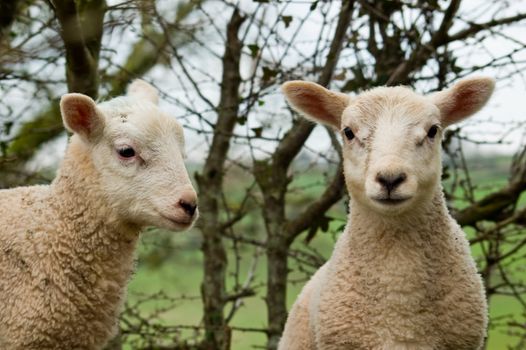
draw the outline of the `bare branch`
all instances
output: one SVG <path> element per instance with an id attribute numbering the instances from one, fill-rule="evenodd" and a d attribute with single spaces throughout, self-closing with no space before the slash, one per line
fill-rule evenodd
<path id="1" fill-rule="evenodd" d="M 227 26 L 227 38 L 225 44 L 225 50 L 222 61 L 223 73 L 222 73 L 220 102 L 217 108 L 218 116 L 211 146 L 201 174 L 196 174 L 196 178 L 200 191 L 200 205 L 202 209 L 203 223 L 201 230 L 204 238 L 203 245 L 205 282 L 206 286 L 202 288 L 204 306 L 205 343 L 207 347 L 218 349 L 229 349 L 230 334 L 226 329 L 225 320 L 223 312 L 226 301 L 225 278 L 227 263 L 226 253 L 219 227 L 219 212 L 220 194 L 222 190 L 224 167 L 227 154 L 230 147 L 230 140 L 237 121 L 239 105 L 239 89 L 241 82 L 240 69 L 240 58 L 243 44 L 238 37 L 239 30 L 245 19 L 236 7 L 233 12 Z"/>
<path id="2" fill-rule="evenodd" d="M 61 26 L 61 36 L 64 42 L 66 53 L 66 74 L 69 91 L 82 93 L 97 99 L 99 78 L 98 69 L 98 61 L 101 41 L 103 30 L 103 21 L 106 8 L 106 0 L 86 1 L 60 0 L 52 0 L 53 7 Z"/>

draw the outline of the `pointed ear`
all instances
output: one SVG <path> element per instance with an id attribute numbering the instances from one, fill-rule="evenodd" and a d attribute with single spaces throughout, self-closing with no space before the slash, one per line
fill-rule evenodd
<path id="1" fill-rule="evenodd" d="M 70 131 L 79 135 L 87 141 L 92 141 L 102 134 L 104 127 L 104 119 L 102 114 L 98 109 L 95 102 L 88 96 L 76 93 L 70 93 L 62 96 L 60 103 L 60 107 L 64 125 Z"/>
<path id="2" fill-rule="evenodd" d="M 132 82 L 127 91 L 128 96 L 137 97 L 135 98 L 145 99 L 155 104 L 158 104 L 159 100 L 158 90 L 150 84 L 143 80 L 137 79 Z"/>
<path id="3" fill-rule="evenodd" d="M 348 106 L 350 98 L 346 95 L 342 93 L 331 91 L 315 83 L 300 81 L 290 81 L 282 85 L 282 90 L 289 103 L 294 109 L 303 114 L 306 118 L 329 125 L 336 128 L 340 128 L 342 112 Z"/>
<path id="4" fill-rule="evenodd" d="M 470 116 L 478 111 L 484 106 L 491 96 L 494 89 L 495 83 L 493 79 L 485 77 L 473 77 L 458 82 L 450 88 L 431 95 L 432 100 L 440 110 L 442 123 L 445 127 L 458 122 Z"/>

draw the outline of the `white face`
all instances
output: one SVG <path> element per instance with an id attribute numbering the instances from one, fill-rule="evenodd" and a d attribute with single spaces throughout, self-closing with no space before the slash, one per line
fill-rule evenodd
<path id="1" fill-rule="evenodd" d="M 184 140 L 182 127 L 175 119 L 162 112 L 157 106 L 158 98 L 157 90 L 149 84 L 137 79 L 130 85 L 127 97 L 120 97 L 98 105 L 88 96 L 73 93 L 64 95 L 61 101 L 61 111 L 65 126 L 71 131 L 75 133 L 73 142 L 82 142 L 89 147 L 95 167 L 99 173 L 106 199 L 116 210 L 121 220 L 141 226 L 154 226 L 167 228 L 173 230 L 182 230 L 191 227 L 198 217 L 196 193 L 192 185 L 184 164 Z"/>
<path id="2" fill-rule="evenodd" d="M 104 115 L 105 125 L 102 136 L 93 144 L 93 159 L 96 167 L 100 173 L 109 200 L 126 220 L 141 225 L 151 225 L 176 230 L 182 230 L 191 226 L 197 217 L 196 196 L 184 164 L 184 141 L 182 128 L 176 120 L 160 111 L 156 105 L 147 101 L 132 103 L 128 101 L 122 106 L 114 106 L 115 100 L 99 106 L 100 112 Z"/>
<path id="3" fill-rule="evenodd" d="M 330 90 L 312 82 L 292 81 L 283 84 L 282 90 L 291 106 L 307 118 L 341 130 L 344 141 L 343 153 L 345 174 L 347 186 L 353 200 L 381 213 L 390 214 L 398 214 L 421 205 L 436 193 L 441 173 L 440 141 L 442 134 L 441 129 L 457 122 L 474 114 L 484 106 L 492 94 L 495 84 L 493 79 L 482 77 L 472 77 L 458 82 L 450 88 L 427 96 L 420 96 L 407 88 L 399 87 L 378 87 L 354 97 Z"/>
<path id="4" fill-rule="evenodd" d="M 386 214 L 398 214 L 429 201 L 440 178 L 441 170 L 440 142 L 441 135 L 439 110 L 431 101 L 404 88 L 381 88 L 359 95 L 343 112 L 341 126 L 343 141 L 344 169 L 347 187 L 352 198 L 373 210 Z"/>

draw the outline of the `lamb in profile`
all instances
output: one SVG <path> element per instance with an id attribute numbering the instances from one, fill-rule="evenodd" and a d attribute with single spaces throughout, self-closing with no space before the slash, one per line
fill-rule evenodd
<path id="1" fill-rule="evenodd" d="M 492 93 L 495 83 L 489 78 L 472 78 L 461 81 L 449 89 L 427 96 L 421 96 L 404 87 L 379 87 L 353 97 L 330 91 L 314 83 L 294 81 L 283 84 L 283 91 L 291 106 L 307 117 L 341 130 L 343 137 L 344 176 L 351 199 L 347 225 L 327 263 L 319 269 L 303 289 L 291 310 L 279 346 L 279 350 L 339 350 L 343 349 L 386 350 L 473 350 L 482 348 L 487 326 L 487 306 L 482 282 L 470 253 L 469 245 L 464 233 L 448 213 L 441 186 L 441 135 L 444 128 L 473 114 L 483 107 Z"/>
<path id="2" fill-rule="evenodd" d="M 134 251 L 142 227 L 151 225 L 177 231 L 188 229 L 197 218 L 196 196 L 183 162 L 183 130 L 178 122 L 158 108 L 158 94 L 155 88 L 143 81 L 138 80 L 131 84 L 127 95 L 97 105 L 91 98 L 80 94 L 67 94 L 62 97 L 60 105 L 64 124 L 73 133 L 63 162 L 56 178 L 49 186 L 23 187 L 0 191 L 0 348 L 8 350 L 83 349 L 101 349 L 116 330 L 118 316 L 124 297 L 127 282 L 133 269 Z"/>

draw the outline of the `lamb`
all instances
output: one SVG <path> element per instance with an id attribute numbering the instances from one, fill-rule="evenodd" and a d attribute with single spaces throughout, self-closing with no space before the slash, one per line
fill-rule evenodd
<path id="1" fill-rule="evenodd" d="M 493 92 L 495 82 L 490 78 L 474 77 L 459 82 L 449 89 L 427 96 L 421 96 L 405 87 L 378 87 L 354 97 L 328 90 L 314 83 L 299 81 L 286 82 L 283 91 L 290 105 L 308 118 L 341 130 L 344 139 L 343 152 L 345 181 L 351 198 L 347 225 L 330 258 L 307 283 L 291 309 L 278 350 L 293 350 L 379 349 L 388 350 L 470 350 L 482 348 L 487 328 L 487 305 L 482 281 L 478 273 L 464 233 L 447 211 L 441 185 L 441 135 L 444 128 L 473 114 L 483 107 Z"/>
<path id="2" fill-rule="evenodd" d="M 134 251 L 142 227 L 151 225 L 176 231 L 190 228 L 198 216 L 196 195 L 183 162 L 184 139 L 181 124 L 158 108 L 158 91 L 145 81 L 137 80 L 130 85 L 127 95 L 97 105 L 89 96 L 73 93 L 64 95 L 59 103 L 65 127 L 73 133 L 58 175 L 49 186 L 22 187 L 0 191 L 0 348 L 12 350 L 75 349 L 101 349 L 117 330 L 117 318 L 123 302 L 126 286 L 134 265 Z"/>

